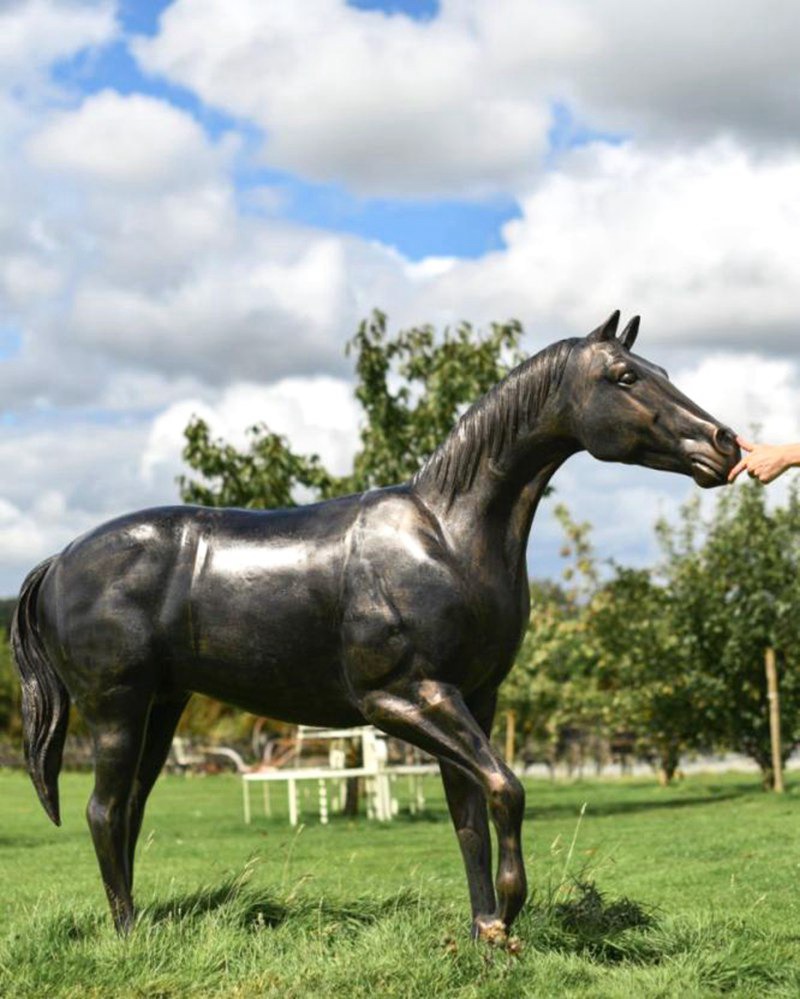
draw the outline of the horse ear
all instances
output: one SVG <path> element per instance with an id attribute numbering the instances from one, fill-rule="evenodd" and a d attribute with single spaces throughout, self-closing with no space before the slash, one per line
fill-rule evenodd
<path id="1" fill-rule="evenodd" d="M 622 346 L 629 350 L 633 347 L 638 334 L 640 322 L 640 316 L 637 315 L 632 318 L 618 338 Z"/>
<path id="2" fill-rule="evenodd" d="M 586 337 L 587 341 L 596 342 L 608 341 L 614 339 L 620 318 L 620 314 L 619 310 L 615 310 L 603 324 L 594 330 Z"/>

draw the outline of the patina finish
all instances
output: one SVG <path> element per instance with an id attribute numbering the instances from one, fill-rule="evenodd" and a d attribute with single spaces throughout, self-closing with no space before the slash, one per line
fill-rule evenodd
<path id="1" fill-rule="evenodd" d="M 135 919 L 132 892 L 134 851 L 147 798 L 164 763 L 178 719 L 192 691 L 210 695 L 260 715 L 306 724 L 342 727 L 370 723 L 437 756 L 467 875 L 475 936 L 503 937 L 526 899 L 526 882 L 521 847 L 524 789 L 489 742 L 498 686 L 511 668 L 529 617 L 526 548 L 534 512 L 551 476 L 570 455 L 585 449 L 600 460 L 630 463 L 691 475 L 702 487 L 722 484 L 740 456 L 733 434 L 678 391 L 663 370 L 631 352 L 639 317 L 618 337 L 618 312 L 587 337 L 558 342 L 521 364 L 470 409 L 411 482 L 300 508 L 267 512 L 175 506 L 134 513 L 98 527 L 34 569 L 24 583 L 11 635 L 22 683 L 26 751 L 31 777 L 49 817 L 59 824 L 58 776 L 70 702 L 75 702 L 94 739 L 95 784 L 86 812 L 116 928 L 125 932 Z M 492 881 L 489 817 L 496 829 L 499 857 L 496 879 Z"/>

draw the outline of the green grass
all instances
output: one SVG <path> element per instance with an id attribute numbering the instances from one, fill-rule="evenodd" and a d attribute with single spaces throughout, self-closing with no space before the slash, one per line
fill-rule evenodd
<path id="1" fill-rule="evenodd" d="M 529 782 L 524 848 L 533 895 L 515 927 L 516 940 L 507 950 L 470 944 L 468 907 L 460 857 L 438 785 L 430 781 L 427 813 L 386 824 L 338 819 L 320 828 L 309 805 L 308 824 L 297 833 L 288 826 L 282 800 L 270 821 L 256 814 L 252 827 L 241 822 L 241 787 L 236 777 L 162 778 L 152 797 L 140 844 L 136 893 L 141 912 L 134 934 L 122 941 L 112 931 L 82 810 L 91 784 L 88 776 L 62 775 L 63 828 L 50 826 L 23 774 L 0 772 L 0 996 L 244 996 L 563 997 L 799 996 L 800 983 L 800 785 L 782 797 L 763 794 L 754 778 L 693 778 L 666 791 L 645 780 L 559 784 Z"/>

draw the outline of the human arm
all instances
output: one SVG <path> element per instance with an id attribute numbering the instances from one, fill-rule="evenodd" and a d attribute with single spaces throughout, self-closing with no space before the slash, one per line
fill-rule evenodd
<path id="1" fill-rule="evenodd" d="M 728 478 L 730 483 L 745 469 L 750 476 L 765 484 L 772 482 L 790 467 L 800 466 L 800 443 L 794 443 L 779 445 L 753 444 L 737 436 L 737 442 L 746 453 L 731 471 Z"/>

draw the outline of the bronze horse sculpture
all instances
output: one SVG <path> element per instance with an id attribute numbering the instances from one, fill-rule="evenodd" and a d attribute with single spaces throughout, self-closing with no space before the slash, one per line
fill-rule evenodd
<path id="1" fill-rule="evenodd" d="M 685 473 L 703 487 L 722 485 L 740 456 L 734 435 L 672 386 L 663 370 L 631 352 L 639 324 L 638 316 L 617 337 L 618 311 L 587 337 L 558 342 L 522 363 L 466 413 L 410 482 L 289 510 L 255 511 L 174 506 L 133 513 L 100 526 L 33 570 L 24 582 L 12 627 L 12 645 L 22 684 L 25 747 L 30 775 L 49 818 L 60 824 L 57 781 L 71 700 L 77 705 L 93 736 L 96 779 L 86 813 L 115 925 L 123 933 L 134 923 L 132 891 L 134 853 L 147 798 L 165 761 L 179 717 L 192 691 L 219 698 L 259 715 L 305 724 L 344 726 L 370 723 L 437 756 L 466 871 L 475 937 L 502 938 L 523 906 L 527 888 L 520 841 L 525 792 L 489 741 L 499 684 L 511 668 L 529 617 L 526 543 L 538 502 L 553 473 L 570 456 L 584 449 L 597 458 Z M 500 860 L 493 885 L 488 816 L 495 826 Z"/>

